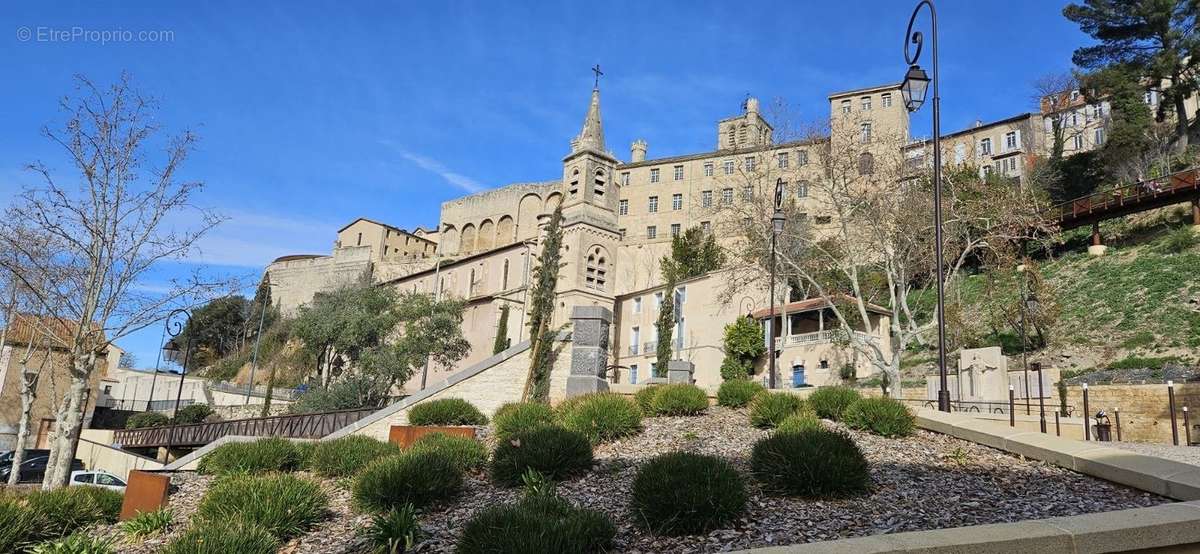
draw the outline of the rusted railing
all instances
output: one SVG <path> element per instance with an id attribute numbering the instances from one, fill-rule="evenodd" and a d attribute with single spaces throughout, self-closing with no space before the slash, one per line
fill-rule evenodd
<path id="1" fill-rule="evenodd" d="M 1052 207 L 1050 213 L 1058 220 L 1064 229 L 1104 219 L 1109 215 L 1115 216 L 1138 211 L 1185 200 L 1200 190 L 1200 169 L 1193 168 L 1159 178 L 1147 180 L 1108 191 L 1100 192 L 1061 203 Z"/>
<path id="2" fill-rule="evenodd" d="M 194 446 L 208 444 L 224 436 L 234 435 L 247 436 L 295 438 L 321 438 L 376 411 L 372 408 L 329 412 L 273 416 L 205 423 L 121 430 L 114 432 L 114 444 L 123 447 Z"/>

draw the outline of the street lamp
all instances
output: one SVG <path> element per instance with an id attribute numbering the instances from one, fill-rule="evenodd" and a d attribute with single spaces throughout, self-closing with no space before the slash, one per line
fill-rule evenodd
<path id="1" fill-rule="evenodd" d="M 191 315 L 188 310 L 180 308 L 169 313 L 164 323 L 166 333 L 171 337 L 162 348 L 167 360 L 179 360 L 180 348 L 176 340 L 182 332 L 190 323 Z M 183 386 L 191 352 L 192 342 L 185 337 L 183 341 L 182 359 L 179 384 L 174 409 L 172 415 L 172 426 L 169 432 L 164 460 L 169 457 L 169 451 L 173 442 L 173 438 L 178 421 L 177 417 L 180 406 Z M 182 316 L 182 321 L 176 319 L 177 316 Z"/>
<path id="2" fill-rule="evenodd" d="M 768 333 L 769 363 L 769 389 L 776 389 L 776 370 L 775 317 L 776 271 L 776 250 L 777 236 L 782 232 L 786 219 L 782 210 L 784 182 L 780 177 L 776 183 L 774 198 L 774 213 L 771 219 L 772 224 L 771 235 L 770 268 L 770 301 Z"/>
<path id="3" fill-rule="evenodd" d="M 268 308 L 266 301 L 269 296 L 271 284 L 268 272 L 264 277 L 264 284 L 267 290 L 267 294 L 263 296 L 262 301 L 259 306 L 260 312 L 260 319 L 253 353 L 251 370 L 244 405 L 248 405 L 254 385 L 254 378 L 258 363 L 259 350 L 265 318 L 265 314 Z M 272 384 L 269 381 L 268 385 Z"/>
<path id="4" fill-rule="evenodd" d="M 1020 304 L 1020 324 L 1021 346 L 1022 361 L 1025 385 L 1024 384 L 1027 416 L 1031 409 L 1029 400 L 1031 397 L 1029 379 L 1029 367 L 1027 357 L 1028 344 L 1027 343 L 1027 314 L 1038 305 L 1036 299 L 1032 294 L 1028 287 L 1027 267 L 1024 263 L 1017 267 L 1020 274 L 1021 272 L 1022 288 L 1022 296 Z"/>
<path id="5" fill-rule="evenodd" d="M 950 397 L 946 364 L 944 297 L 944 278 L 942 214 L 942 204 L 940 132 L 940 105 L 936 10 L 931 0 L 921 0 L 912 13 L 904 39 L 904 56 L 909 68 L 900 87 L 907 111 L 914 112 L 923 106 L 930 82 L 933 86 L 932 126 L 935 246 L 937 275 L 938 368 L 939 374 L 938 409 L 944 412 L 950 412 Z M 932 43 L 932 80 L 918 64 L 924 38 L 922 32 L 913 32 L 913 25 L 922 6 L 928 6 L 931 17 Z M 909 53 L 910 44 L 916 45 L 915 52 Z"/>

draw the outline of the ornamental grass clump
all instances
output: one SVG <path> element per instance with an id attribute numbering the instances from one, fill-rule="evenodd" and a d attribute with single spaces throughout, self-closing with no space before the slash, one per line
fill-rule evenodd
<path id="1" fill-rule="evenodd" d="M 829 387 L 821 387 L 814 391 L 808 398 L 808 402 L 818 417 L 837 421 L 841 420 L 844 412 L 850 405 L 863 398 L 857 390 L 842 386 L 831 386 Z"/>
<path id="2" fill-rule="evenodd" d="M 660 386 L 651 403 L 653 414 L 661 416 L 690 416 L 702 414 L 708 407 L 708 396 L 704 390 L 692 384 L 678 383 Z"/>
<path id="3" fill-rule="evenodd" d="M 479 469 L 486 465 L 488 458 L 488 452 L 484 445 L 473 438 L 441 433 L 432 433 L 418 438 L 408 449 L 408 452 L 433 452 L 444 456 L 461 471 L 467 471 Z"/>
<path id="4" fill-rule="evenodd" d="M 808 410 L 805 401 L 798 396 L 785 392 L 772 392 L 757 395 L 750 405 L 750 421 L 755 427 L 764 428 L 773 428 L 780 424 L 783 420 L 790 416 Z"/>
<path id="5" fill-rule="evenodd" d="M 135 542 L 140 541 L 150 536 L 160 534 L 169 528 L 173 519 L 173 514 L 171 510 L 165 508 L 147 512 L 139 512 L 133 517 L 121 523 L 119 527 L 126 538 Z"/>
<path id="6" fill-rule="evenodd" d="M 284 540 L 304 533 L 327 515 L 329 502 L 327 496 L 315 482 L 287 474 L 260 475 L 233 475 L 217 480 L 210 488 L 201 501 L 197 511 L 197 518 L 209 522 L 239 521 L 260 526 L 275 537 Z"/>
<path id="7" fill-rule="evenodd" d="M 30 541 L 33 534 L 33 514 L 16 500 L 8 499 L 0 499 L 0 552 L 18 552 Z"/>
<path id="8" fill-rule="evenodd" d="M 29 512 L 26 517 L 30 518 L 28 540 L 32 542 L 56 539 L 70 535 L 83 528 L 96 523 L 114 523 L 118 517 L 123 495 L 114 491 L 97 487 L 75 486 L 77 487 L 64 487 L 48 491 L 36 491 L 25 498 L 25 509 Z"/>
<path id="9" fill-rule="evenodd" d="M 44 542 L 35 546 L 29 550 L 30 554 L 113 554 L 112 546 L 114 541 L 108 538 L 93 537 L 83 533 L 77 533 L 57 540 Z"/>
<path id="10" fill-rule="evenodd" d="M 640 526 L 655 534 L 677 535 L 700 534 L 727 525 L 743 513 L 748 496 L 741 476 L 729 462 L 717 457 L 685 452 L 675 452 L 655 457 L 640 467 L 633 483 L 630 507 L 635 519 Z"/>
<path id="11" fill-rule="evenodd" d="M 293 442 L 284 438 L 272 437 L 249 442 L 230 442 L 217 447 L 202 458 L 197 468 L 200 473 L 217 475 L 238 474 L 256 474 L 275 471 L 286 472 L 294 471 L 300 467 L 301 453 Z"/>
<path id="12" fill-rule="evenodd" d="M 305 467 L 326 478 L 351 477 L 372 462 L 383 457 L 400 454 L 399 446 L 369 437 L 358 435 L 350 435 L 333 440 L 317 442 L 308 455 Z"/>
<path id="13" fill-rule="evenodd" d="M 409 424 L 417 426 L 482 426 L 487 424 L 488 420 L 476 407 L 466 400 L 459 398 L 447 398 L 418 403 L 409 410 L 408 416 Z"/>
<path id="14" fill-rule="evenodd" d="M 263 527 L 235 520 L 227 521 L 206 521 L 195 524 L 166 547 L 163 554 L 275 554 L 279 546 L 279 540 Z"/>
<path id="15" fill-rule="evenodd" d="M 792 433 L 776 433 L 757 442 L 753 448 L 751 458 L 751 471 L 764 490 L 773 493 L 811 498 L 835 498 L 852 496 L 868 492 L 870 484 L 868 464 L 860 449 L 846 432 L 823 429 L 808 429 Z"/>
<path id="16" fill-rule="evenodd" d="M 531 494 L 512 504 L 489 507 L 478 512 L 466 525 L 456 547 L 457 554 L 522 554 L 555 553 L 590 554 L 610 551 L 617 528 L 603 512 L 577 507 L 566 500 L 553 495 Z"/>
<path id="17" fill-rule="evenodd" d="M 440 453 L 432 451 L 415 451 L 380 459 L 370 464 L 359 473 L 352 484 L 351 493 L 353 504 L 360 511 L 371 513 L 382 513 L 411 504 L 418 509 L 450 499 L 459 493 L 463 485 L 463 473 L 452 460 Z"/>
<path id="18" fill-rule="evenodd" d="M 660 385 L 646 385 L 635 393 L 634 398 L 635 402 L 645 415 L 650 416 L 654 415 L 653 401 L 661 389 Z"/>
<path id="19" fill-rule="evenodd" d="M 767 390 L 758 382 L 747 379 L 733 379 L 723 382 L 719 387 L 717 395 L 717 404 L 723 406 L 733 408 L 740 408 L 749 405 L 754 398 Z"/>
<path id="20" fill-rule="evenodd" d="M 547 426 L 515 434 L 496 445 L 491 466 L 491 479 L 502 486 L 515 486 L 523 484 L 522 476 L 531 469 L 550 479 L 561 480 L 577 475 L 589 469 L 593 462 L 593 452 L 591 444 L 584 435 L 576 431 L 553 426 Z"/>
<path id="21" fill-rule="evenodd" d="M 911 411 L 901 402 L 890 398 L 863 398 L 850 405 L 843 414 L 843 422 L 848 426 L 855 429 L 868 431 L 886 437 L 903 437 L 911 435 L 915 429 L 915 418 Z"/>
<path id="22" fill-rule="evenodd" d="M 776 433 L 794 433 L 806 430 L 815 429 L 822 429 L 823 426 L 818 418 L 810 412 L 802 412 L 793 414 L 784 419 L 776 428 Z"/>
<path id="23" fill-rule="evenodd" d="M 554 412 L 547 404 L 536 402 L 507 403 L 498 409 L 492 419 L 493 431 L 498 440 L 502 440 L 515 433 L 554 424 Z"/>
<path id="24" fill-rule="evenodd" d="M 622 395 L 613 393 L 593 393 L 572 398 L 560 404 L 557 409 L 557 420 L 562 427 L 582 433 L 593 445 L 625 437 L 638 433 L 641 429 L 642 412 L 635 402 Z"/>
<path id="25" fill-rule="evenodd" d="M 417 520 L 415 508 L 409 503 L 405 506 L 372 516 L 371 521 L 364 530 L 368 543 L 371 547 L 373 552 L 380 554 L 398 554 L 409 551 L 420 539 L 420 527 Z"/>

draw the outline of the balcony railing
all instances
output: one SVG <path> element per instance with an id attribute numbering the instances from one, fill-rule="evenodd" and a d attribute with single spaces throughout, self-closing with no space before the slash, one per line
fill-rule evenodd
<path id="1" fill-rule="evenodd" d="M 842 331 L 838 330 L 825 330 L 821 331 L 796 334 L 775 338 L 776 348 L 783 348 L 789 346 L 800 346 L 810 344 L 828 343 L 840 338 Z M 875 337 L 867 333 L 860 331 L 853 331 L 854 335 L 861 339 L 869 341 L 874 341 Z"/>
<path id="2" fill-rule="evenodd" d="M 639 352 L 639 344 L 635 343 L 628 346 L 628 351 L 629 355 L 637 355 Z"/>
<path id="3" fill-rule="evenodd" d="M 656 353 L 657 349 L 658 341 L 649 341 L 644 343 L 643 348 L 643 353 L 649 354 Z"/>

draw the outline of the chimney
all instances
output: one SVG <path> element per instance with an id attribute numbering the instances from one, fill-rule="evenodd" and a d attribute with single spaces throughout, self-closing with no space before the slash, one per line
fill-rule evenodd
<path id="1" fill-rule="evenodd" d="M 976 119 L 973 124 L 973 128 L 978 128 L 983 126 L 983 124 L 982 120 Z"/>
<path id="2" fill-rule="evenodd" d="M 638 139 L 633 142 L 631 146 L 631 161 L 634 163 L 645 161 L 647 152 L 647 144 L 643 139 Z"/>

